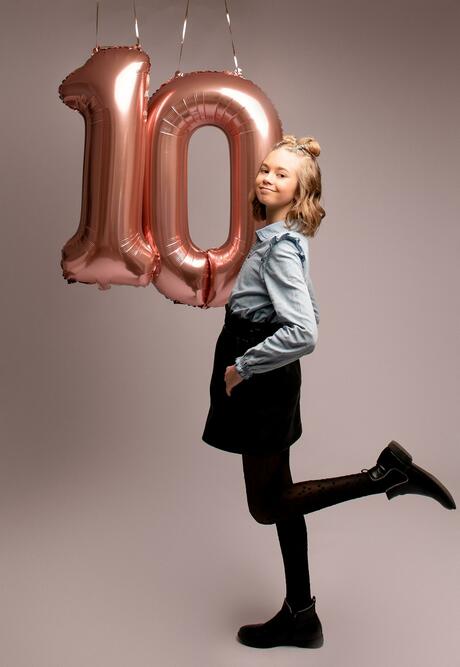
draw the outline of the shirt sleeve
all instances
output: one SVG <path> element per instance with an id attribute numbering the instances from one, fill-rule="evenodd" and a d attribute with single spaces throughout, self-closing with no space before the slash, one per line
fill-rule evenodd
<path id="1" fill-rule="evenodd" d="M 294 245 L 288 238 L 273 245 L 267 258 L 261 265 L 259 272 L 263 278 L 268 294 L 271 300 L 279 322 L 284 323 L 281 328 L 258 344 L 246 350 L 244 354 L 236 358 L 235 363 L 236 369 L 244 379 L 248 379 L 254 374 L 264 373 L 290 363 L 314 350 L 318 337 L 316 315 L 305 278 L 301 259 Z"/>
<path id="2" fill-rule="evenodd" d="M 313 309 L 315 313 L 315 317 L 317 325 L 319 324 L 320 320 L 320 311 L 318 302 L 316 296 L 316 292 L 312 282 L 309 273 L 307 283 L 310 296 L 312 303 Z"/>

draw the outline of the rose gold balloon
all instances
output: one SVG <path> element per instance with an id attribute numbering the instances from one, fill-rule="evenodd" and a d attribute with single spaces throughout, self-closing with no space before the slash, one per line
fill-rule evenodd
<path id="1" fill-rule="evenodd" d="M 67 76 L 59 86 L 59 96 L 66 105 L 82 114 L 85 122 L 85 141 L 81 219 L 78 230 L 63 247 L 61 264 L 63 275 L 70 282 L 98 283 L 100 289 L 109 289 L 110 283 L 140 286 L 150 285 L 156 261 L 153 250 L 142 235 L 142 189 L 145 163 L 147 106 L 150 60 L 147 54 L 138 46 L 95 47 L 90 59 L 81 67 Z"/>
<path id="2" fill-rule="evenodd" d="M 157 289 L 169 299 L 194 306 L 220 306 L 226 303 L 235 278 L 248 251 L 255 240 L 254 233 L 256 226 L 248 199 L 259 165 L 274 143 L 282 138 L 281 123 L 273 104 L 259 87 L 241 75 L 226 71 L 198 71 L 177 75 L 160 86 L 150 99 L 148 105 L 147 136 L 147 153 L 145 173 L 143 219 L 143 232 L 151 246 L 159 251 L 162 270 L 152 279 Z M 187 206 L 187 157 L 189 141 L 194 131 L 205 125 L 217 126 L 226 134 L 230 151 L 231 191 L 230 225 L 227 239 L 220 247 L 204 250 L 194 244 L 189 233 Z"/>

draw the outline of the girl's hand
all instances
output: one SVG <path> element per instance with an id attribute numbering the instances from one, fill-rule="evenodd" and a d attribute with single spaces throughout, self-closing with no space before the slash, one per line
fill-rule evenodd
<path id="1" fill-rule="evenodd" d="M 226 391 L 227 395 L 230 396 L 232 389 L 237 385 L 244 380 L 237 370 L 235 365 L 231 365 L 226 367 L 225 375 Z"/>

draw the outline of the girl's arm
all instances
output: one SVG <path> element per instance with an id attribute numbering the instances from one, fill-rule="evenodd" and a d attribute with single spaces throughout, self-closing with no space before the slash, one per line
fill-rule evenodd
<path id="1" fill-rule="evenodd" d="M 236 358 L 235 363 L 236 369 L 243 379 L 249 379 L 253 374 L 264 373 L 292 362 L 314 351 L 318 338 L 317 318 L 305 277 L 301 258 L 294 244 L 288 239 L 284 239 L 274 245 L 261 269 L 264 282 L 279 321 L 285 323 L 280 329 L 257 345 L 248 349 L 244 354 Z"/>

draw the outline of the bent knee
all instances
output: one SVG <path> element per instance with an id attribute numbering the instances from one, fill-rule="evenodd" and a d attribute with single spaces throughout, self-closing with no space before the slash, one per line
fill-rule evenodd
<path id="1" fill-rule="evenodd" d="M 268 505 L 249 505 L 249 511 L 251 515 L 257 523 L 266 525 L 275 524 L 275 519 Z"/>

